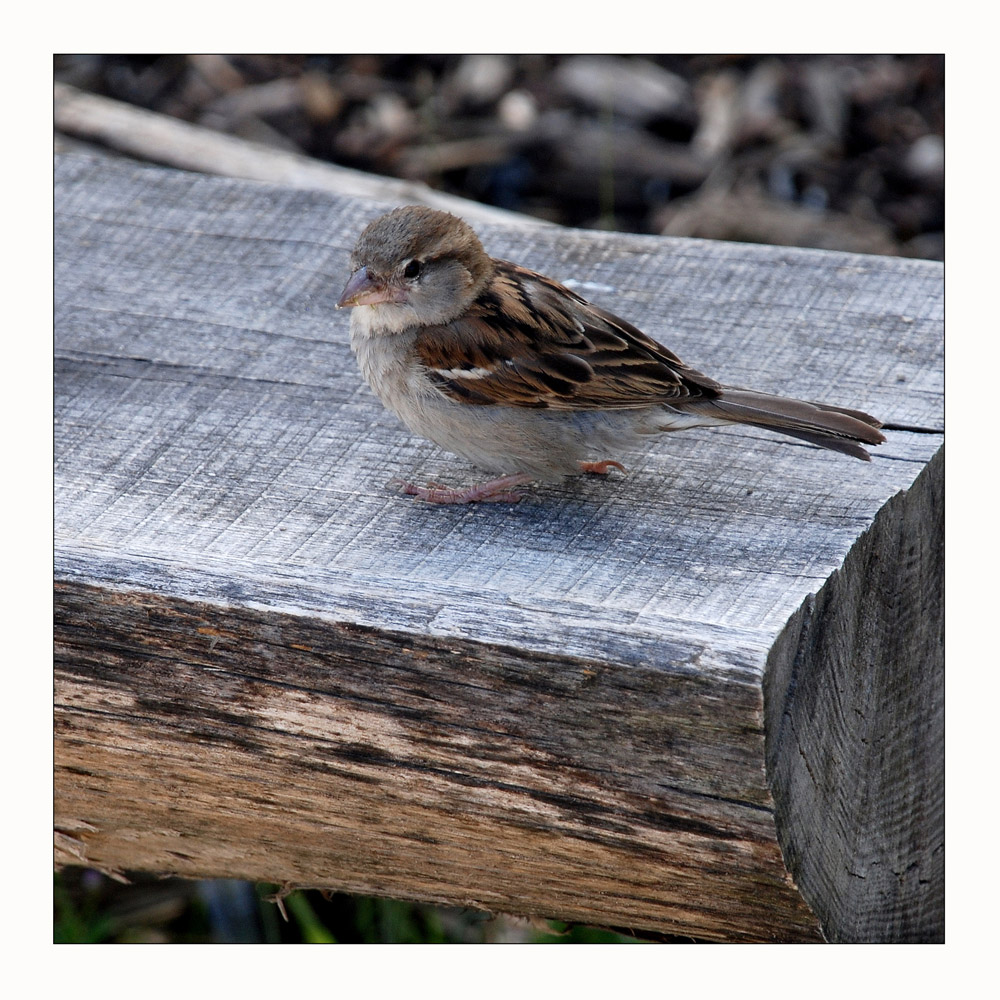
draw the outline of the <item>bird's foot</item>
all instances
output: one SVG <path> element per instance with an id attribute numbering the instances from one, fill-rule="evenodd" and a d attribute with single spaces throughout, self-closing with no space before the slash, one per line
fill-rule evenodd
<path id="1" fill-rule="evenodd" d="M 609 474 L 611 468 L 615 468 L 623 473 L 627 472 L 625 466 L 618 462 L 613 460 L 606 460 L 598 462 L 581 462 L 581 468 L 583 472 L 590 474 L 605 476 Z"/>
<path id="2" fill-rule="evenodd" d="M 404 494 L 415 496 L 428 502 L 444 504 L 458 504 L 478 502 L 490 502 L 519 503 L 523 495 L 512 488 L 531 482 L 532 476 L 525 474 L 512 474 L 463 489 L 449 488 L 433 482 L 424 487 L 400 480 L 393 481 Z"/>

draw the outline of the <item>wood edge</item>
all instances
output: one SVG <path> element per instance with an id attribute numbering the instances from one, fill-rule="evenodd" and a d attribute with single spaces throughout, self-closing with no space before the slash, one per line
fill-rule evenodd
<path id="1" fill-rule="evenodd" d="M 943 649 L 944 449 L 942 445 L 909 488 L 892 497 L 821 590 L 805 602 L 787 624 L 769 656 L 764 683 L 767 776 L 774 801 L 778 839 L 789 872 L 831 942 L 935 942 L 944 941 L 944 660 Z M 903 581 L 895 592 L 887 592 L 887 581 Z M 851 768 L 859 760 L 870 766 Z"/>

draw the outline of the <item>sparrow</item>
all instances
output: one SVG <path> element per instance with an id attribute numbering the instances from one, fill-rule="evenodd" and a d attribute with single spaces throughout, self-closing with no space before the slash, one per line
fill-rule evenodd
<path id="1" fill-rule="evenodd" d="M 557 281 L 488 254 L 470 225 L 452 214 L 420 206 L 406 206 L 381 215 L 363 230 L 351 255 L 351 275 L 336 306 L 351 309 L 350 341 L 363 375 L 377 396 L 409 429 L 492 474 L 494 478 L 463 489 L 400 482 L 404 492 L 434 503 L 516 502 L 523 496 L 517 487 L 586 472 L 604 474 L 625 467 L 614 457 L 649 434 L 738 423 L 761 427 L 869 461 L 864 445 L 883 443 L 879 420 L 859 410 L 793 399 L 721 384 L 681 361 L 678 356 L 623 319 L 591 303 Z"/>

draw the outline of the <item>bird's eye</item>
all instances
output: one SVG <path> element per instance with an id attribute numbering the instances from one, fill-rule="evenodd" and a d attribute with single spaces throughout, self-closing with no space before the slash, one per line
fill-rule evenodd
<path id="1" fill-rule="evenodd" d="M 408 279 L 413 279 L 418 277 L 422 270 L 422 264 L 419 260 L 413 259 L 405 266 L 403 273 L 404 277 Z"/>

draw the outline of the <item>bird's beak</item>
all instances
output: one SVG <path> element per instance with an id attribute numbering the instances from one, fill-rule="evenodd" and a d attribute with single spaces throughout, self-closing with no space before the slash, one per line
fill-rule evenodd
<path id="1" fill-rule="evenodd" d="M 400 302 L 404 300 L 405 294 L 404 290 L 373 278 L 369 275 L 365 267 L 361 267 L 350 278 L 337 304 L 338 308 L 351 307 L 391 302 Z"/>

